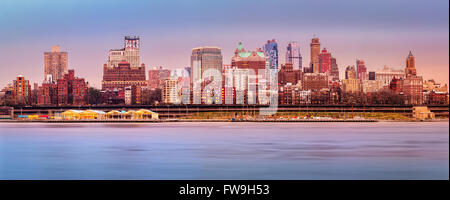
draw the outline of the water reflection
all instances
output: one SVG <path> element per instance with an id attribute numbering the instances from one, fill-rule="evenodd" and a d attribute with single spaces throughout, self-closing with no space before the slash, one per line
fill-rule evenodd
<path id="1" fill-rule="evenodd" d="M 207 123 L 179 123 L 131 124 L 0 124 L 0 179 L 448 179 L 449 162 L 449 126 L 447 122 L 419 123 L 402 123 Z"/>

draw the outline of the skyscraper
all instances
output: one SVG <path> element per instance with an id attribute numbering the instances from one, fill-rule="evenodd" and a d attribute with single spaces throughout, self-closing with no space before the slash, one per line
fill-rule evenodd
<path id="1" fill-rule="evenodd" d="M 285 61 L 286 63 L 290 63 L 292 64 L 294 69 L 302 69 L 302 57 L 300 51 L 299 44 L 296 42 L 289 42 L 288 46 L 287 47 L 286 57 Z"/>
<path id="2" fill-rule="evenodd" d="M 111 68 L 113 67 L 117 67 L 120 62 L 125 61 L 129 63 L 130 63 L 131 68 L 135 68 L 140 67 L 140 38 L 136 36 L 126 36 L 124 42 L 125 40 L 124 48 L 120 49 L 111 49 L 109 52 L 109 57 L 107 63 L 107 67 Z"/>
<path id="3" fill-rule="evenodd" d="M 217 47 L 197 47 L 199 48 L 195 48 L 192 50 L 191 61 L 191 74 L 190 72 L 191 79 L 191 83 L 197 82 L 200 83 L 203 81 L 204 72 L 209 69 L 214 69 L 218 70 L 219 73 L 222 73 L 222 67 L 223 63 L 222 58 L 221 49 Z"/>
<path id="4" fill-rule="evenodd" d="M 44 79 L 47 79 L 51 74 L 51 79 L 56 80 L 63 78 L 64 74 L 67 73 L 68 61 L 68 56 L 67 52 L 61 52 L 59 46 L 52 46 L 51 48 L 51 52 L 44 52 Z"/>
<path id="5" fill-rule="evenodd" d="M 403 86 L 403 90 L 405 97 L 405 103 L 407 104 L 418 105 L 423 104 L 423 80 L 422 76 L 417 76 L 415 65 L 415 59 L 411 52 L 411 50 L 406 60 L 406 65 L 405 70 L 406 78 L 404 79 Z"/>
<path id="6" fill-rule="evenodd" d="M 273 40 L 268 40 L 266 44 L 264 45 L 263 49 L 265 53 L 269 60 L 269 68 L 272 69 L 278 69 L 278 48 L 275 39 L 271 39 Z"/>
<path id="7" fill-rule="evenodd" d="M 312 73 L 319 73 L 319 63 L 320 45 L 319 38 L 313 38 L 310 45 L 311 53 L 310 67 L 309 72 Z"/>
<path id="8" fill-rule="evenodd" d="M 337 63 L 336 58 L 332 57 L 330 59 L 330 68 L 331 66 L 330 72 L 330 76 L 331 76 L 333 81 L 337 81 L 341 80 L 339 78 L 339 71 Z"/>
<path id="9" fill-rule="evenodd" d="M 357 72 L 357 79 L 361 80 L 362 81 L 367 79 L 367 69 L 363 60 L 356 60 Z"/>
<path id="10" fill-rule="evenodd" d="M 416 72 L 415 63 L 415 59 L 410 50 L 408 57 L 406 59 L 406 64 L 405 73 L 407 77 L 416 75 L 417 74 Z"/>
<path id="11" fill-rule="evenodd" d="M 325 73 L 329 75 L 330 74 L 331 54 L 332 53 L 327 52 L 327 50 L 325 47 L 319 55 L 319 73 Z"/>

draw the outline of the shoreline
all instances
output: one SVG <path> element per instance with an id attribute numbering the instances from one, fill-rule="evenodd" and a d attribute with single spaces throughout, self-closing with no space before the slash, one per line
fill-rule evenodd
<path id="1" fill-rule="evenodd" d="M 212 119 L 165 119 L 161 120 L 0 120 L 0 123 L 63 123 L 91 123 L 95 124 L 112 123 L 166 123 L 189 122 L 195 123 L 202 122 L 228 122 L 241 123 L 245 122 L 268 123 L 334 123 L 338 122 L 345 123 L 364 123 L 387 122 L 445 122 L 449 122 L 449 119 L 420 120 L 388 120 L 366 119 L 309 119 L 287 120 L 234 120 Z"/>

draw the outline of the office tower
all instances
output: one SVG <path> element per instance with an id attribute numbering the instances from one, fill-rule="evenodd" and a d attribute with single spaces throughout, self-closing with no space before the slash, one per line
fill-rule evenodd
<path id="1" fill-rule="evenodd" d="M 140 67 L 140 38 L 136 36 L 125 36 L 124 42 L 125 40 L 124 48 L 118 49 L 111 49 L 109 52 L 109 57 L 107 63 L 107 67 L 111 68 L 116 67 L 118 67 L 119 62 L 125 61 L 129 63 L 131 68 L 136 68 Z"/>
<path id="2" fill-rule="evenodd" d="M 278 48 L 275 39 L 271 39 L 273 40 L 268 40 L 266 44 L 264 45 L 263 49 L 265 53 L 269 60 L 269 68 L 272 69 L 278 69 Z"/>
<path id="3" fill-rule="evenodd" d="M 415 59 L 410 50 L 408 57 L 406 58 L 406 62 L 405 73 L 407 77 L 411 76 L 415 76 L 417 74 L 416 72 L 415 63 Z"/>
<path id="4" fill-rule="evenodd" d="M 337 81 L 341 80 L 339 78 L 339 69 L 337 63 L 336 58 L 332 57 L 330 59 L 330 67 L 331 67 L 330 71 L 330 75 L 333 81 Z"/>
<path id="5" fill-rule="evenodd" d="M 357 72 L 357 79 L 362 80 L 360 81 L 365 80 L 367 79 L 367 69 L 363 60 L 356 60 Z"/>
<path id="6" fill-rule="evenodd" d="M 296 42 L 289 42 L 287 49 L 285 63 L 290 63 L 292 64 L 294 69 L 298 69 L 302 70 L 302 56 L 301 56 L 299 44 Z"/>
<path id="7" fill-rule="evenodd" d="M 15 102 L 15 104 L 20 104 L 24 105 L 29 103 L 30 99 L 31 91 L 31 86 L 28 79 L 27 81 L 22 75 L 18 75 L 20 76 L 17 76 L 16 80 L 13 80 L 13 95 Z"/>
<path id="8" fill-rule="evenodd" d="M 320 45 L 319 38 L 313 38 L 310 45 L 311 54 L 310 67 L 309 72 L 312 73 L 319 73 L 319 63 Z"/>
<path id="9" fill-rule="evenodd" d="M 191 62 L 191 74 L 190 72 L 191 79 L 191 83 L 195 82 L 200 83 L 204 81 L 203 79 L 204 73 L 205 71 L 209 69 L 213 69 L 217 70 L 221 75 L 222 71 L 222 58 L 221 49 L 217 47 L 200 47 L 192 49 Z"/>
<path id="10" fill-rule="evenodd" d="M 406 62 L 405 73 L 406 77 L 403 82 L 403 91 L 405 98 L 405 104 L 414 105 L 418 105 L 423 104 L 423 80 L 422 76 L 417 76 L 415 65 L 415 59 L 411 52 L 411 50 L 406 60 Z"/>
<path id="11" fill-rule="evenodd" d="M 319 55 L 319 73 L 325 73 L 329 75 L 330 73 L 331 55 L 332 54 L 328 52 L 326 48 L 325 47 Z"/>
<path id="12" fill-rule="evenodd" d="M 44 79 L 45 79 L 50 75 L 51 75 L 53 80 L 57 80 L 58 79 L 63 78 L 64 74 L 67 73 L 68 61 L 68 56 L 67 52 L 61 52 L 59 46 L 52 46 L 51 48 L 51 52 L 44 52 Z"/>
<path id="13" fill-rule="evenodd" d="M 86 99 L 87 91 L 88 84 L 85 82 L 84 78 L 79 78 L 74 76 L 74 70 L 68 70 L 68 73 L 63 75 L 65 76 L 61 79 L 57 80 L 58 103 L 58 104 L 69 105 L 82 105 L 86 103 Z"/>
<path id="14" fill-rule="evenodd" d="M 117 67 L 108 67 L 107 64 L 104 64 L 103 73 L 102 90 L 124 89 L 125 87 L 134 85 L 143 87 L 147 86 L 146 76 L 145 71 L 145 65 L 143 64 L 139 67 L 131 67 L 130 63 L 125 61 L 121 61 Z"/>

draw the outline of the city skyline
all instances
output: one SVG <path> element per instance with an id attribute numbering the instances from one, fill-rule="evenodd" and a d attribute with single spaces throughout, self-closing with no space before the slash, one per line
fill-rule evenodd
<path id="1" fill-rule="evenodd" d="M 25 4 L 9 1 L 3 1 L 0 9 L 1 17 L 0 23 L 5 30 L 0 33 L 1 38 L 0 56 L 7 69 L 0 75 L 2 87 L 10 83 L 13 77 L 22 74 L 33 83 L 42 83 L 44 61 L 42 57 L 43 53 L 50 51 L 50 46 L 59 45 L 64 52 L 68 52 L 68 69 L 76 69 L 78 76 L 86 79 L 92 87 L 100 88 L 103 66 L 106 61 L 109 50 L 122 45 L 121 39 L 126 35 L 137 35 L 141 37 L 141 63 L 145 63 L 148 69 L 159 65 L 169 69 L 189 67 L 191 50 L 199 46 L 217 46 L 222 49 L 223 63 L 230 64 L 236 45 L 242 41 L 249 50 L 262 47 L 267 40 L 276 39 L 279 51 L 279 58 L 285 55 L 288 42 L 298 40 L 303 60 L 303 66 L 309 66 L 310 52 L 309 43 L 315 34 L 320 40 L 321 48 L 327 48 L 337 60 L 341 79 L 347 65 L 355 65 L 356 58 L 364 60 L 368 71 L 378 71 L 385 65 L 399 69 L 404 69 L 406 54 L 411 50 L 416 57 L 417 73 L 423 76 L 424 80 L 431 79 L 448 84 L 449 57 L 448 22 L 448 1 L 434 1 L 428 2 L 408 1 L 408 8 L 404 7 L 401 1 L 391 2 L 370 2 L 366 4 L 350 1 L 339 2 L 341 9 L 336 19 L 331 20 L 329 15 L 312 18 L 306 17 L 311 11 L 298 12 L 304 17 L 294 22 L 285 15 L 267 17 L 262 15 L 251 16 L 246 13 L 244 19 L 239 11 L 236 15 L 224 15 L 238 2 L 208 2 L 198 8 L 199 2 L 155 2 L 149 3 L 135 2 L 134 13 L 121 19 L 114 15 L 102 16 L 106 12 L 98 8 L 105 6 L 110 11 L 119 11 L 122 4 L 113 1 L 109 4 L 102 2 L 90 4 L 89 8 L 83 8 L 84 3 L 54 3 L 61 8 L 51 16 L 36 12 L 40 10 L 47 11 L 53 7 L 45 7 L 52 1 Z M 293 10 L 283 4 L 290 3 L 301 4 L 300 8 L 314 6 L 313 2 L 264 2 L 256 7 L 275 6 L 275 14 Z M 224 11 L 214 14 L 217 9 L 207 9 L 205 14 L 213 14 L 211 19 L 200 20 L 201 15 L 186 11 L 205 8 L 222 6 Z M 164 13 L 171 5 L 181 12 L 177 17 L 169 17 L 170 13 Z M 243 10 L 254 6 L 254 0 L 238 4 Z M 355 13 L 341 15 L 350 9 L 360 9 Z M 269 28 L 259 21 L 259 17 L 266 23 L 274 23 Z M 374 13 L 376 9 L 383 11 L 384 16 L 379 16 Z M 330 10 L 334 4 L 330 1 L 324 9 Z M 155 12 L 151 14 L 141 13 L 145 8 Z M 376 20 L 392 18 L 388 24 L 385 19 L 382 24 Z M 80 17 L 71 9 L 83 11 Z M 29 25 L 28 20 L 36 20 L 35 25 Z M 160 22 L 154 18 L 161 13 Z M 279 66 L 284 63 L 284 59 L 279 59 Z M 187 15 L 185 19 L 181 19 L 182 15 Z M 24 12 L 16 12 L 20 8 Z M 333 11 L 330 15 L 338 13 Z"/>

